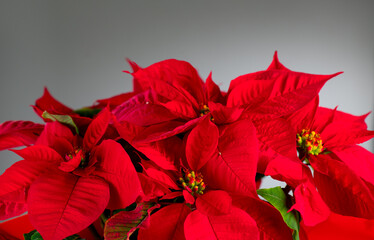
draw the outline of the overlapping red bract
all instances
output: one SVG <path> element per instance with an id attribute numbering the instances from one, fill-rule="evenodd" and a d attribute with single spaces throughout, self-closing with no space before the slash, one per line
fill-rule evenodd
<path id="1" fill-rule="evenodd" d="M 371 239 L 370 227 L 374 227 L 374 204 L 374 154 L 357 145 L 372 138 L 374 131 L 369 131 L 365 122 L 367 115 L 355 116 L 340 111 L 319 106 L 318 93 L 326 82 L 339 74 L 319 75 L 295 72 L 280 63 L 276 52 L 273 61 L 266 70 L 244 75 L 232 80 L 227 93 L 220 90 L 210 74 L 204 82 L 194 67 L 186 62 L 173 59 L 161 61 L 143 69 L 131 61 L 134 90 L 130 92 L 99 100 L 88 109 L 92 117 L 84 116 L 54 99 L 46 88 L 43 96 L 36 101 L 34 109 L 41 117 L 44 111 L 50 114 L 70 116 L 79 131 L 75 131 L 63 122 L 51 122 L 48 118 L 45 125 L 22 121 L 10 121 L 0 125 L 0 149 L 8 149 L 26 145 L 22 150 L 12 150 L 24 159 L 14 164 L 0 176 L 0 219 L 5 219 L 27 211 L 31 222 L 45 239 L 61 239 L 82 230 L 98 219 L 110 218 L 104 235 L 107 239 L 128 236 L 130 232 L 139 239 L 291 239 L 300 232 L 300 239 L 322 239 L 320 235 L 332 236 L 343 227 L 347 236 L 355 236 L 355 227 L 361 224 L 359 239 Z M 256 179 L 260 173 L 288 184 L 283 190 L 287 200 L 285 206 L 272 205 L 258 197 Z M 319 133 L 323 143 L 322 151 L 314 155 L 296 144 L 296 135 L 306 129 Z M 297 220 L 298 227 L 290 229 L 290 220 L 282 218 L 280 207 L 288 209 Z M 104 210 L 122 209 L 117 216 L 110 210 L 103 214 Z M 123 209 L 137 204 L 134 211 Z M 158 206 L 143 211 L 143 206 Z M 97 109 L 103 110 L 95 116 Z"/>

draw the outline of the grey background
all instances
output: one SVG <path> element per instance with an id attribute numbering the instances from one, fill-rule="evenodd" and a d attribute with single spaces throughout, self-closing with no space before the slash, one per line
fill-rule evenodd
<path id="1" fill-rule="evenodd" d="M 280 61 L 292 70 L 320 74 L 328 74 L 340 71 L 346 72 L 328 82 L 321 92 L 321 105 L 332 108 L 339 104 L 339 109 L 358 116 L 374 109 L 374 13 L 374 0 L 300 1 L 275 0 L 261 1 L 152 1 L 36 1 L 0 0 L 0 123 L 9 120 L 23 120 L 40 121 L 29 106 L 42 95 L 44 85 L 60 101 L 73 108 L 90 105 L 96 100 L 132 90 L 131 77 L 121 72 L 130 69 L 125 60 L 126 56 L 144 67 L 163 59 L 174 58 L 190 61 L 197 69 L 204 80 L 212 70 L 214 80 L 224 89 L 228 88 L 230 80 L 242 74 L 266 69 L 271 62 L 274 51 L 278 50 Z M 20 158 L 11 152 L 5 151 L 0 153 L 0 173 Z M 374 129 L 373 115 L 366 119 L 370 129 Z M 372 141 L 363 145 L 372 151 L 374 146 Z"/>

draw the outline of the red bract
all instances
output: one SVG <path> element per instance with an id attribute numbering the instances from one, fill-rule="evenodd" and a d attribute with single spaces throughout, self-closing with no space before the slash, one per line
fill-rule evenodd
<path id="1" fill-rule="evenodd" d="M 301 229 L 300 240 L 309 240 L 313 239 L 324 240 L 336 239 L 343 240 L 353 240 L 351 239 L 369 240 L 374 239 L 374 234 L 373 230 L 374 226 L 374 221 L 370 220 L 352 217 L 332 213 L 326 221 L 315 226 L 311 227 L 305 226 L 301 221 Z"/>
<path id="2" fill-rule="evenodd" d="M 276 52 L 273 61 L 267 70 L 241 76 L 231 81 L 227 97 L 227 107 L 241 106 L 246 108 L 245 115 L 255 121 L 270 119 L 287 115 L 303 107 L 317 95 L 324 84 L 330 79 L 340 74 L 339 73 L 328 75 L 317 75 L 291 71 L 285 68 L 280 64 Z"/>
<path id="3" fill-rule="evenodd" d="M 69 128 L 57 122 L 47 123 L 45 129 L 35 145 L 15 152 L 25 159 L 11 166 L 0 178 L 0 197 L 8 196 L 13 193 L 30 188 L 27 195 L 27 208 L 29 212 L 30 221 L 45 239 L 61 239 L 78 232 L 85 228 L 98 218 L 105 208 L 116 209 L 125 207 L 134 202 L 141 193 L 139 180 L 130 159 L 121 145 L 111 140 L 102 141 L 102 137 L 105 133 L 111 117 L 109 111 L 104 109 L 90 124 L 83 139 L 78 135 L 74 135 Z"/>
<path id="4" fill-rule="evenodd" d="M 43 96 L 39 98 L 35 101 L 35 105 L 33 106 L 34 110 L 42 119 L 46 121 L 51 121 L 48 119 L 46 119 L 42 116 L 44 112 L 48 112 L 50 114 L 62 115 L 66 115 L 70 116 L 78 127 L 80 129 L 84 132 L 88 125 L 90 124 L 91 120 L 90 118 L 81 116 L 72 109 L 55 99 L 50 93 L 46 87 L 44 90 Z"/>
<path id="5" fill-rule="evenodd" d="M 6 149 L 13 148 L 21 146 L 28 146 L 34 144 L 37 139 L 42 131 L 44 127 L 43 125 L 35 123 L 28 121 L 8 121 L 0 124 L 0 150 L 4 150 Z"/>

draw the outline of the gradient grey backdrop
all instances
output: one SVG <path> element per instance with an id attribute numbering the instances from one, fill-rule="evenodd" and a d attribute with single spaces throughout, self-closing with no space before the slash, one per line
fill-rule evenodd
<path id="1" fill-rule="evenodd" d="M 204 80 L 212 70 L 214 80 L 227 90 L 230 79 L 246 73 L 266 69 L 272 58 L 274 51 L 278 49 L 280 61 L 293 70 L 313 73 L 328 74 L 340 71 L 346 72 L 327 83 L 321 92 L 321 105 L 332 108 L 338 105 L 341 110 L 358 115 L 372 111 L 374 107 L 374 13 L 374 0 L 296 1 L 273 0 L 269 1 L 183 1 L 179 0 L 163 1 L 152 0 L 146 1 L 34 1 L 0 0 L 0 123 L 9 120 L 25 120 L 40 121 L 29 106 L 42 94 L 45 85 L 58 100 L 73 108 L 90 105 L 96 100 L 131 90 L 131 78 L 121 71 L 129 68 L 124 59 L 128 57 L 144 67 L 169 57 L 189 61 L 197 68 Z M 6 151 L 0 153 L 0 174 L 19 157 Z M 373 116 L 366 119 L 370 129 L 374 129 Z M 373 152 L 373 141 L 363 145 Z"/>

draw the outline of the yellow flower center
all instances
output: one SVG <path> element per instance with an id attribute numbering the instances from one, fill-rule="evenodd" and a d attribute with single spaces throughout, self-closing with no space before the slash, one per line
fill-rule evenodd
<path id="1" fill-rule="evenodd" d="M 203 116 L 209 113 L 210 111 L 209 107 L 208 106 L 204 104 L 201 109 L 200 112 L 200 116 Z"/>
<path id="2" fill-rule="evenodd" d="M 197 173 L 197 175 L 194 171 L 186 170 L 182 172 L 183 177 L 180 177 L 179 180 L 183 187 L 185 189 L 193 195 L 196 194 L 202 195 L 205 188 L 206 187 L 203 181 L 203 177 L 201 173 Z"/>
<path id="3" fill-rule="evenodd" d="M 79 166 L 82 168 L 84 168 L 86 165 L 86 153 L 83 149 L 79 148 L 78 148 L 73 151 L 68 153 L 65 155 L 65 159 L 67 162 L 72 160 L 75 159 L 80 162 Z"/>
<path id="4" fill-rule="evenodd" d="M 302 132 L 297 134 L 297 147 L 303 150 L 306 154 L 317 155 L 323 151 L 324 149 L 322 144 L 322 140 L 319 134 L 314 131 L 312 131 L 309 129 L 303 129 Z"/>

